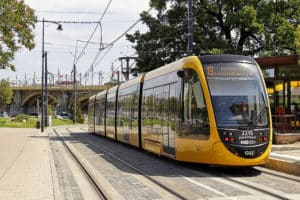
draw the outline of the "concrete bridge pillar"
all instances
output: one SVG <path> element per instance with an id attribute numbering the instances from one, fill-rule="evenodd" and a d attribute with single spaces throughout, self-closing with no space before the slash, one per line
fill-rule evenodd
<path id="1" fill-rule="evenodd" d="M 15 115 L 20 113 L 24 113 L 24 109 L 21 104 L 22 104 L 22 96 L 21 91 L 14 91 L 13 96 L 13 101 L 11 105 L 10 106 L 9 113 L 10 117 L 11 115 Z"/>

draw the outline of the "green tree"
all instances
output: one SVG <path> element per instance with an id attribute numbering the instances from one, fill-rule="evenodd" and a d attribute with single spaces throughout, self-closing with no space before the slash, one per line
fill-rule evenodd
<path id="1" fill-rule="evenodd" d="M 79 101 L 77 101 L 76 108 L 76 122 L 79 123 L 83 123 L 84 121 L 84 119 L 81 108 Z"/>
<path id="2" fill-rule="evenodd" d="M 84 117 L 82 112 L 80 103 L 78 99 L 77 98 L 76 109 L 76 122 L 79 123 L 83 123 L 84 121 Z M 69 103 L 68 106 L 68 112 L 72 114 L 72 121 L 73 119 L 73 112 L 74 112 L 73 108 L 74 108 L 73 102 L 73 98 L 71 98 Z"/>
<path id="3" fill-rule="evenodd" d="M 259 0 L 251 0 L 247 1 L 241 0 L 193 0 L 193 20 L 194 54 L 198 55 L 202 53 L 227 53 L 249 55 L 280 55 L 293 54 L 296 52 L 295 39 L 296 28 L 300 21 L 300 0 L 281 1 Z M 142 22 L 147 25 L 148 31 L 144 33 L 137 31 L 135 33 L 127 35 L 127 39 L 133 43 L 138 55 L 137 62 L 138 72 L 145 72 L 153 69 L 187 55 L 187 39 L 188 35 L 187 30 L 187 0 L 150 0 L 150 6 L 157 11 L 155 17 L 145 12 L 141 13 Z"/>
<path id="4" fill-rule="evenodd" d="M 33 10 L 23 3 L 25 1 L 15 0 L 0 0 L 0 14 L 1 18 L 0 23 L 0 69 L 10 68 L 11 70 L 15 71 L 15 67 L 11 62 L 14 58 L 16 52 L 23 46 L 28 49 L 33 49 L 35 45 L 34 40 L 33 29 L 37 20 Z"/>
<path id="5" fill-rule="evenodd" d="M 295 42 L 297 55 L 300 55 L 300 24 L 299 26 L 298 24 L 297 29 L 295 33 Z"/>
<path id="6" fill-rule="evenodd" d="M 0 83 L 0 108 L 2 108 L 6 106 L 7 105 L 11 104 L 13 95 L 13 92 L 9 84 L 9 82 L 4 79 L 2 79 Z"/>

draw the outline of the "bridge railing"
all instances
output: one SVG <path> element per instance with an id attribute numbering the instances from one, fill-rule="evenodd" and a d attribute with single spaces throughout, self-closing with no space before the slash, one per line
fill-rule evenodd
<path id="1" fill-rule="evenodd" d="M 100 91 L 107 89 L 113 86 L 111 85 L 89 85 L 85 86 L 81 85 L 77 85 L 76 88 L 77 91 L 87 90 Z M 74 90 L 74 86 L 72 85 L 48 85 L 48 90 L 57 90 L 72 91 Z M 22 85 L 20 86 L 12 86 L 12 89 L 15 90 L 42 90 L 42 86 L 40 85 L 34 85 L 26 86 Z"/>

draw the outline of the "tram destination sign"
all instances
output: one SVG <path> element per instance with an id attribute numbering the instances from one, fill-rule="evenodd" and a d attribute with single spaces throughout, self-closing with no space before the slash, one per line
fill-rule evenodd
<path id="1" fill-rule="evenodd" d="M 208 77 L 253 77 L 253 72 L 247 67 L 246 67 L 239 65 L 223 66 L 225 65 L 205 65 L 204 68 L 205 72 Z"/>

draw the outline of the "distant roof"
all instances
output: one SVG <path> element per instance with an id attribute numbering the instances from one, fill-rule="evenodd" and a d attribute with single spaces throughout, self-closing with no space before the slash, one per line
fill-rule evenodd
<path id="1" fill-rule="evenodd" d="M 274 67 L 285 66 L 295 66 L 299 65 L 298 62 L 298 61 L 300 58 L 298 55 L 290 55 L 288 56 L 275 56 L 265 57 L 257 58 L 255 59 L 258 64 L 260 65 L 261 69 L 265 69 Z"/>

